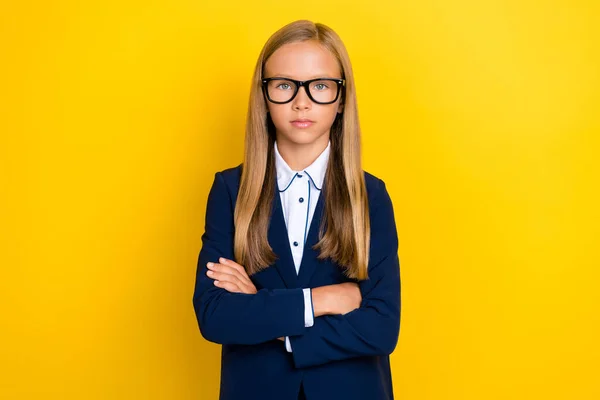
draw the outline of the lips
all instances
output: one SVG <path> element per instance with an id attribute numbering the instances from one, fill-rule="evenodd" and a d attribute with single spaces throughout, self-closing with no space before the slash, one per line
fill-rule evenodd
<path id="1" fill-rule="evenodd" d="M 308 119 L 296 119 L 298 120 L 291 121 L 291 124 L 297 128 L 307 128 L 311 126 L 314 122 Z"/>

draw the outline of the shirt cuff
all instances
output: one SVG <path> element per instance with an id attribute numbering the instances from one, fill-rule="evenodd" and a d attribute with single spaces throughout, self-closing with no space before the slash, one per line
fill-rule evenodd
<path id="1" fill-rule="evenodd" d="M 291 345 L 288 335 L 287 337 L 286 335 L 285 339 L 285 343 L 286 349 L 288 352 L 292 352 Z"/>
<path id="2" fill-rule="evenodd" d="M 310 288 L 303 288 L 304 297 L 305 313 L 304 312 L 305 320 L 305 327 L 312 327 L 314 323 L 314 308 L 312 302 L 312 293 Z"/>

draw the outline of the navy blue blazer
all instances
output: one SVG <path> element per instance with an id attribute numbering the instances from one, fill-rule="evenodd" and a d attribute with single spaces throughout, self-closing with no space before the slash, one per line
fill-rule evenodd
<path id="1" fill-rule="evenodd" d="M 382 180 L 364 171 L 370 208 L 371 240 L 368 279 L 360 282 L 344 276 L 340 267 L 329 259 L 323 261 L 317 260 L 317 252 L 311 248 L 318 240 L 318 230 L 324 208 L 324 196 L 319 196 L 298 273 L 295 269 L 282 210 L 280 197 L 276 192 L 268 234 L 268 241 L 279 258 L 274 264 L 250 277 L 258 292 L 254 294 L 232 293 L 215 286 L 212 279 L 206 276 L 208 261 L 217 262 L 220 256 L 233 260 L 234 221 L 233 217 L 240 181 L 242 164 L 216 173 L 208 197 L 204 232 L 198 259 L 193 304 L 201 334 L 206 340 L 222 345 L 220 400 L 296 400 L 302 383 L 307 400 L 376 400 L 393 399 L 392 383 L 389 356 L 395 348 L 399 337 L 401 304 L 398 238 L 391 199 Z M 363 299 L 360 307 L 346 314 L 325 315 L 314 318 L 314 326 L 305 327 L 303 288 L 312 288 L 351 281 L 358 282 Z M 287 352 L 284 343 L 277 338 L 289 336 L 293 352 Z"/>

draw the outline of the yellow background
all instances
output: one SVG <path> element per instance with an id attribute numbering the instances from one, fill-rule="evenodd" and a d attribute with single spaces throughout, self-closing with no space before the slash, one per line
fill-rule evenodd
<path id="1" fill-rule="evenodd" d="M 394 203 L 399 234 L 403 304 L 400 340 L 392 359 L 395 396 L 404 400 L 487 399 L 600 399 L 599 193 L 600 106 L 600 7 L 595 0 L 517 0 L 241 2 L 170 1 L 61 1 L 5 1 L 0 8 L 0 133 L 1 352 L 0 397 L 8 399 L 215 399 L 219 389 L 220 346 L 204 341 L 197 327 L 191 300 L 207 196 L 215 172 L 241 163 L 250 77 L 257 57 L 267 37 L 286 23 L 303 18 L 326 23 L 339 33 L 348 48 L 355 70 L 364 148 L 364 169 L 385 180 Z"/>

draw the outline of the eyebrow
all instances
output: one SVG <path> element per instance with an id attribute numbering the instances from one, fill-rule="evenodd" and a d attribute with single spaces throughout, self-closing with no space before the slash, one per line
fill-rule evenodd
<path id="1" fill-rule="evenodd" d="M 329 74 L 325 73 L 324 74 L 320 74 L 314 75 L 307 79 L 308 80 L 318 78 L 339 78 L 336 76 L 330 76 Z M 296 79 L 291 76 L 286 74 L 273 74 L 272 78 L 273 77 L 277 77 L 294 79 Z"/>

